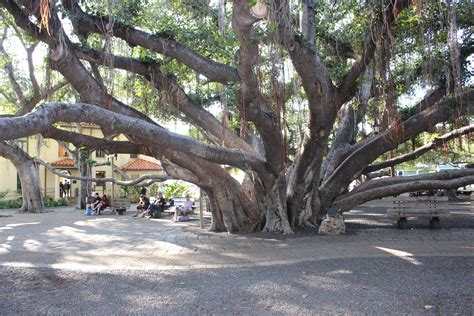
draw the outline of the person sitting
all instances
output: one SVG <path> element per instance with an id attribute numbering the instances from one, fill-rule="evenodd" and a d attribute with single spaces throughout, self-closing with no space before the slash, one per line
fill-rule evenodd
<path id="1" fill-rule="evenodd" d="M 110 202 L 110 201 L 106 195 L 107 194 L 104 194 L 101 201 L 100 202 L 97 208 L 98 209 L 97 214 L 98 215 L 100 215 L 100 212 L 111 205 Z"/>
<path id="2" fill-rule="evenodd" d="M 99 211 L 99 206 L 102 200 L 98 193 L 97 194 L 96 192 L 95 197 L 92 204 L 92 208 L 96 215 L 98 215 Z"/>
<path id="3" fill-rule="evenodd" d="M 150 200 L 144 195 L 140 195 L 140 201 L 138 207 L 137 205 L 137 210 L 135 215 L 132 216 L 134 217 L 143 217 L 147 215 L 147 211 L 150 205 Z"/>
<path id="4" fill-rule="evenodd" d="M 188 215 L 188 213 L 192 211 L 192 207 L 194 203 L 191 199 L 189 195 L 186 195 L 186 200 L 183 206 L 177 206 L 173 217 L 171 220 L 174 221 L 186 221 L 190 219 Z"/>
<path id="5" fill-rule="evenodd" d="M 157 198 L 154 203 L 149 206 L 148 213 L 149 217 L 151 217 L 155 218 L 155 217 L 159 218 L 162 211 L 163 212 L 165 209 L 165 200 L 162 193 L 161 192 L 159 192 Z"/>

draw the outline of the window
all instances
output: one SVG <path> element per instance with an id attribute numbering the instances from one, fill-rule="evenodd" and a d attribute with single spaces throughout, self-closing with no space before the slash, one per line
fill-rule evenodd
<path id="1" fill-rule="evenodd" d="M 60 157 L 68 157 L 68 153 L 65 147 L 61 144 L 59 144 L 59 148 L 58 155 Z"/>
<path id="2" fill-rule="evenodd" d="M 105 158 L 105 152 L 104 152 L 100 150 L 96 150 L 96 158 Z"/>
<path id="3" fill-rule="evenodd" d="M 138 154 L 130 154 L 130 157 L 131 159 L 138 158 Z"/>
<path id="4" fill-rule="evenodd" d="M 105 171 L 96 171 L 95 178 L 99 179 L 104 178 L 105 178 Z M 105 182 L 100 182 L 100 181 L 96 183 L 96 187 L 103 187 L 103 190 L 105 190 L 106 184 Z"/>

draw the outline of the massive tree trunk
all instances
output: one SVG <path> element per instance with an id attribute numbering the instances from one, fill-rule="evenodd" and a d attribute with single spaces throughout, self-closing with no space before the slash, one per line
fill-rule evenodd
<path id="1" fill-rule="evenodd" d="M 39 183 L 40 183 L 38 171 L 32 158 L 17 146 L 8 144 L 4 142 L 0 142 L 0 155 L 10 160 L 17 170 L 21 183 L 23 204 L 19 211 L 22 212 L 30 212 L 35 213 L 44 211 L 44 205 Z"/>

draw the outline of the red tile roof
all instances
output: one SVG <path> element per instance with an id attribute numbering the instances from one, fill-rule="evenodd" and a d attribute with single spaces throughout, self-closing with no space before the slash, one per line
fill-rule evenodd
<path id="1" fill-rule="evenodd" d="M 125 171 L 132 171 L 130 170 L 139 171 L 146 171 L 159 170 L 159 171 L 163 170 L 162 166 L 159 164 L 142 159 L 138 158 L 137 159 L 130 161 L 119 168 Z"/>
<path id="2" fill-rule="evenodd" d="M 75 161 L 72 159 L 68 157 L 61 159 L 51 163 L 52 166 L 55 167 L 61 167 L 74 168 L 75 166 Z"/>

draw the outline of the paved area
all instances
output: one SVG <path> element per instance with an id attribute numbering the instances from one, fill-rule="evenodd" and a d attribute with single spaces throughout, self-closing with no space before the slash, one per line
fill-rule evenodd
<path id="1" fill-rule="evenodd" d="M 87 217 L 69 207 L 41 214 L 13 214 L 8 211 L 0 211 L 0 267 L 0 314 L 171 314 L 381 314 L 473 314 L 474 217 L 469 211 L 443 221 L 444 229 L 434 231 L 429 229 L 427 221 L 410 221 L 410 229 L 402 231 L 395 228 L 393 221 L 382 216 L 380 210 L 361 208 L 346 215 L 348 234 L 341 236 L 319 236 L 312 230 L 304 230 L 295 235 L 265 234 L 232 235 L 210 233 L 198 227 L 198 222 L 175 223 L 165 219 L 151 220 L 112 215 Z"/>

